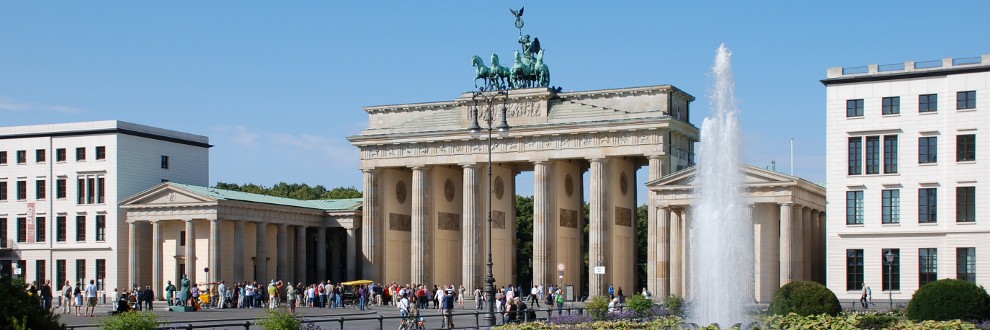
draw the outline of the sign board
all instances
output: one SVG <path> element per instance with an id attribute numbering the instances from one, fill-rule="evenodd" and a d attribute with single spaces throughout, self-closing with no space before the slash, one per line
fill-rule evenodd
<path id="1" fill-rule="evenodd" d="M 17 275 L 21 275 L 22 273 L 22 269 L 20 268 L 14 268 L 14 274 Z"/>
<path id="2" fill-rule="evenodd" d="M 605 266 L 595 266 L 594 269 L 594 274 L 605 274 Z"/>
<path id="3" fill-rule="evenodd" d="M 565 264 L 563 263 L 559 263 L 557 266 L 557 270 L 562 272 L 563 271 L 565 270 Z"/>
<path id="4" fill-rule="evenodd" d="M 26 243 L 35 243 L 35 233 L 36 229 L 35 220 L 35 203 L 27 203 L 26 233 Z"/>
<path id="5" fill-rule="evenodd" d="M 565 299 L 568 301 L 573 301 L 575 300 L 574 293 L 574 286 L 572 285 L 566 285 L 565 288 Z"/>

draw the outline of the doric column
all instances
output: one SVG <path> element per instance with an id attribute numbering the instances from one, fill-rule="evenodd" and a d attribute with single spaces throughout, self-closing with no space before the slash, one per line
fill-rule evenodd
<path id="1" fill-rule="evenodd" d="M 680 210 L 674 209 L 670 209 L 670 221 L 669 238 L 670 242 L 669 257 L 669 294 L 671 295 L 683 297 L 681 275 L 682 275 L 681 232 L 681 215 Z"/>
<path id="2" fill-rule="evenodd" d="M 159 221 L 152 221 L 152 288 L 155 293 L 155 299 L 157 300 L 162 299 L 163 295 L 162 292 L 164 287 L 163 280 L 163 260 L 162 247 L 161 226 Z"/>
<path id="3" fill-rule="evenodd" d="M 647 254 L 647 271 L 646 280 L 648 289 L 655 293 L 659 292 L 659 272 L 657 263 L 658 261 L 659 228 L 658 213 L 662 212 L 656 207 L 656 202 L 652 195 L 648 191 L 648 210 L 647 245 L 648 249 Z M 649 164 L 648 171 L 648 182 L 658 179 L 662 176 L 662 156 L 656 155 L 648 157 Z M 666 295 L 654 295 L 657 297 L 663 297 Z M 666 228 L 666 224 L 662 227 Z"/>
<path id="4" fill-rule="evenodd" d="M 358 257 L 357 248 L 357 229 L 351 228 L 346 229 L 347 235 L 347 255 L 346 260 L 347 278 L 357 278 L 357 274 L 356 270 L 358 262 L 357 263 Z"/>
<path id="5" fill-rule="evenodd" d="M 326 239 L 327 231 L 326 227 L 321 226 L 317 228 L 316 266 L 317 270 L 316 279 L 322 283 L 329 279 L 327 272 L 327 244 Z"/>
<path id="6" fill-rule="evenodd" d="M 818 269 L 819 265 L 817 261 L 818 245 L 818 232 L 820 229 L 818 222 L 818 216 L 819 210 L 813 209 L 810 213 L 809 222 L 811 226 L 809 244 L 809 250 L 806 254 L 810 264 L 810 271 L 808 274 L 807 280 L 814 281 L 818 281 Z"/>
<path id="7" fill-rule="evenodd" d="M 295 246 L 296 250 L 295 255 L 295 274 L 294 278 L 296 282 L 300 282 L 306 285 L 310 284 L 307 278 L 307 255 L 308 243 L 306 237 L 306 226 L 295 226 L 296 235 Z"/>
<path id="8" fill-rule="evenodd" d="M 792 203 L 780 203 L 780 217 L 779 221 L 780 225 L 779 230 L 780 236 L 779 247 L 780 279 L 780 287 L 790 282 L 794 279 L 793 274 L 792 258 L 791 254 L 793 226 L 792 225 Z"/>
<path id="9" fill-rule="evenodd" d="M 608 215 L 607 162 L 607 158 L 595 158 L 590 160 L 591 179 L 589 232 L 589 267 L 591 271 L 589 279 L 590 284 L 589 289 L 592 296 L 605 294 L 609 279 L 609 273 L 617 271 L 608 263 L 609 249 L 609 230 Z M 593 274 L 596 266 L 606 267 L 606 274 Z"/>
<path id="10" fill-rule="evenodd" d="M 234 283 L 239 283 L 244 282 L 244 274 L 245 270 L 244 265 L 244 250 L 245 246 L 244 241 L 245 237 L 244 230 L 244 221 L 234 221 L 234 237 L 232 241 L 234 242 L 233 255 L 233 273 L 231 278 Z"/>
<path id="11" fill-rule="evenodd" d="M 277 258 L 278 256 L 276 272 L 277 270 L 276 280 L 291 280 L 289 274 L 289 265 L 287 231 L 288 224 L 283 223 L 277 224 Z"/>
<path id="12" fill-rule="evenodd" d="M 363 186 L 364 190 L 363 195 L 362 218 L 362 252 L 363 256 L 362 269 L 362 276 L 367 279 L 374 280 L 385 281 L 381 272 L 384 261 L 381 254 L 383 242 L 380 241 L 382 234 L 381 229 L 383 221 L 380 211 L 382 197 L 378 188 L 379 176 L 379 170 L 375 169 L 363 169 Z M 320 276 L 326 276 L 325 270 Z"/>
<path id="13" fill-rule="evenodd" d="M 689 299 L 693 298 L 691 287 L 691 278 L 692 256 L 690 252 L 691 244 L 690 226 L 693 221 L 691 216 L 692 212 L 690 207 L 685 207 L 682 211 L 680 231 L 681 237 L 681 261 L 682 265 L 681 270 L 682 274 L 681 276 L 682 286 L 681 291 L 684 297 Z"/>
<path id="14" fill-rule="evenodd" d="M 433 260 L 432 255 L 432 235 L 433 228 L 430 213 L 430 203 L 432 199 L 429 188 L 429 167 L 413 167 L 412 184 L 412 194 L 411 241 L 412 249 L 411 254 L 412 282 L 426 284 L 432 283 Z"/>
<path id="15" fill-rule="evenodd" d="M 220 253 L 220 247 L 222 243 L 221 238 L 220 221 L 217 219 L 209 219 L 210 224 L 209 259 L 210 257 L 209 266 L 210 269 L 207 275 L 213 282 L 217 282 L 223 280 L 221 272 Z"/>
<path id="16" fill-rule="evenodd" d="M 256 246 L 255 261 L 255 276 L 254 280 L 263 283 L 269 280 L 267 272 L 267 238 L 267 222 L 256 222 L 256 241 L 255 248 Z"/>
<path id="17" fill-rule="evenodd" d="M 481 222 L 479 203 L 478 203 L 480 195 L 477 188 L 479 183 L 478 164 L 466 164 L 461 166 L 463 167 L 463 210 L 464 218 L 463 225 L 462 250 L 463 254 L 462 259 L 462 279 L 464 287 L 471 291 L 482 283 L 482 274 L 479 259 L 479 245 L 482 241 L 479 234 Z"/>
<path id="18" fill-rule="evenodd" d="M 655 231 L 656 248 L 655 249 L 655 259 L 651 259 L 651 264 L 654 264 L 655 277 L 655 287 L 649 289 L 654 292 L 654 297 L 661 298 L 668 296 L 670 293 L 670 248 L 669 229 L 670 215 L 669 217 L 670 210 L 666 207 L 661 207 L 655 212 L 659 213 L 656 216 L 657 224 L 653 227 Z"/>
<path id="19" fill-rule="evenodd" d="M 139 251 L 137 237 L 137 221 L 130 221 L 128 224 L 128 240 L 129 262 L 129 284 L 131 288 L 139 284 Z"/>
<path id="20" fill-rule="evenodd" d="M 555 241 L 556 236 L 553 229 L 554 222 L 553 215 L 553 206 L 551 190 L 553 172 L 552 163 L 548 161 L 536 161 L 534 165 L 534 200 L 533 223 L 533 285 L 547 285 L 556 283 L 552 274 L 553 270 L 554 255 L 552 251 L 552 246 Z"/>
<path id="21" fill-rule="evenodd" d="M 186 235 L 185 258 L 185 272 L 191 283 L 197 283 L 196 278 L 196 246 L 195 224 L 192 219 L 184 219 Z"/>

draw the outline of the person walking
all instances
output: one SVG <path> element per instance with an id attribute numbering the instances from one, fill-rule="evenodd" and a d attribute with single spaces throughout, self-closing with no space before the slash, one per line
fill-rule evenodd
<path id="1" fill-rule="evenodd" d="M 147 308 L 147 310 L 152 311 L 153 309 L 153 302 L 155 299 L 155 295 L 150 285 L 146 286 L 145 290 L 142 292 L 144 296 L 144 300 L 146 304 Z"/>
<path id="2" fill-rule="evenodd" d="M 82 291 L 80 288 L 81 283 L 77 283 L 73 290 L 73 301 L 75 316 L 80 316 L 80 309 L 83 304 L 83 296 Z"/>
<path id="3" fill-rule="evenodd" d="M 608 288 L 608 293 L 610 301 L 611 300 L 615 298 L 615 290 L 612 284 L 610 284 Z"/>
<path id="4" fill-rule="evenodd" d="M 40 290 L 40 294 L 42 299 L 44 310 L 48 311 L 52 310 L 52 304 L 53 296 L 51 284 L 51 280 L 45 280 L 45 281 Z"/>
<path id="5" fill-rule="evenodd" d="M 86 287 L 85 291 L 87 300 L 87 305 L 85 310 L 89 317 L 95 317 L 95 309 L 97 302 L 97 293 L 98 289 L 95 284 L 95 280 L 90 280 L 90 284 Z"/>
<path id="6" fill-rule="evenodd" d="M 555 293 L 556 297 L 556 301 L 558 309 L 558 315 L 562 315 L 562 310 L 564 306 L 565 301 L 565 297 L 562 290 L 558 288 Z"/>
<path id="7" fill-rule="evenodd" d="M 366 298 L 367 292 L 364 285 L 360 285 L 357 290 L 357 294 L 359 302 L 359 309 L 362 311 L 366 310 L 365 309 Z"/>
<path id="8" fill-rule="evenodd" d="M 295 315 L 296 313 L 296 292 L 294 287 L 290 283 L 286 290 L 286 300 L 290 314 Z M 296 285 L 300 286 L 303 284 L 299 283 Z"/>
<path id="9" fill-rule="evenodd" d="M 539 300 L 540 300 L 539 295 L 539 290 L 538 286 L 534 285 L 530 292 L 530 298 L 529 296 L 530 303 L 534 304 L 534 306 L 538 308 L 540 307 Z"/>
<path id="10" fill-rule="evenodd" d="M 482 310 L 483 308 L 483 303 L 484 301 L 481 289 L 480 287 L 476 287 L 474 291 L 475 307 L 476 310 Z"/>
<path id="11" fill-rule="evenodd" d="M 446 290 L 446 294 L 442 298 L 442 303 L 441 301 L 442 308 L 442 312 L 444 316 L 444 324 L 441 328 L 445 327 L 448 329 L 452 329 L 454 328 L 452 315 L 454 306 L 454 299 L 453 288 Z"/>
<path id="12" fill-rule="evenodd" d="M 867 307 L 867 299 L 869 287 L 868 286 L 864 286 L 861 296 L 860 302 L 863 309 L 866 309 Z"/>

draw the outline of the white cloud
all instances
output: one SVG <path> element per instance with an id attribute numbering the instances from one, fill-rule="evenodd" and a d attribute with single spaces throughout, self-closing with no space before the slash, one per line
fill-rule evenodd
<path id="1" fill-rule="evenodd" d="M 61 105 L 52 105 L 40 103 L 28 102 L 21 101 L 8 97 L 0 96 L 0 111 L 4 111 L 19 112 L 23 111 L 28 112 L 52 112 L 66 114 L 74 114 L 83 112 L 83 110 L 79 108 Z"/>
<path id="2" fill-rule="evenodd" d="M 254 148 L 258 146 L 258 141 L 259 134 L 254 132 L 249 131 L 246 127 L 237 125 L 239 126 L 226 126 L 214 127 L 214 130 L 224 133 L 229 133 L 229 139 L 236 144 L 250 148 Z"/>

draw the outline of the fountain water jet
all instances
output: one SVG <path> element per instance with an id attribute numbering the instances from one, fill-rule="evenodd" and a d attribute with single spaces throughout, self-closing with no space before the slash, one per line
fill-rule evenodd
<path id="1" fill-rule="evenodd" d="M 697 166 L 694 184 L 696 197 L 690 217 L 690 296 L 692 302 L 688 319 L 698 324 L 731 324 L 748 321 L 747 306 L 753 301 L 754 267 L 753 224 L 748 206 L 743 199 L 743 177 L 740 165 L 740 142 L 741 138 L 729 50 L 722 44 L 718 49 L 713 68 L 713 85 L 709 95 L 713 117 L 705 119 L 702 125 Z"/>

